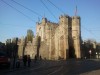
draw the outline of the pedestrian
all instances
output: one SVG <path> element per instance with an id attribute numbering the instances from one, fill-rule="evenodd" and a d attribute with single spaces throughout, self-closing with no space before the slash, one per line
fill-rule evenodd
<path id="1" fill-rule="evenodd" d="M 19 68 L 20 66 L 20 61 L 21 60 L 17 59 L 16 64 L 16 68 Z"/>
<path id="2" fill-rule="evenodd" d="M 28 67 L 30 67 L 31 61 L 30 55 L 28 55 L 27 59 L 28 63 Z"/>
<path id="3" fill-rule="evenodd" d="M 23 59 L 24 66 L 26 66 L 27 62 L 27 55 L 25 55 L 24 54 Z"/>
<path id="4" fill-rule="evenodd" d="M 35 62 L 36 64 L 37 59 L 37 55 L 35 55 L 34 63 Z"/>
<path id="5" fill-rule="evenodd" d="M 42 60 L 41 54 L 40 56 L 40 60 Z"/>

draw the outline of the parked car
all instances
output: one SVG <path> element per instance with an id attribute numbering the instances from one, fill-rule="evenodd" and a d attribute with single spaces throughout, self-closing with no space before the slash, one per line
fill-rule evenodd
<path id="1" fill-rule="evenodd" d="M 6 53 L 2 52 L 0 52 L 0 67 L 4 67 L 9 68 L 10 66 L 10 59 L 7 55 Z"/>

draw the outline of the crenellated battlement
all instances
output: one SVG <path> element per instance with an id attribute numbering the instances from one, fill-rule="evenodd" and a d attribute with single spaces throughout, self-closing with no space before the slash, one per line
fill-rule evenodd
<path id="1" fill-rule="evenodd" d="M 42 18 L 42 21 L 40 22 L 36 22 L 37 25 L 49 24 L 52 25 L 58 25 L 58 23 L 52 22 L 48 20 L 46 19 L 48 18 Z"/>
<path id="2" fill-rule="evenodd" d="M 64 14 L 63 16 L 62 14 L 59 18 L 59 19 L 64 18 L 69 18 L 69 16 Z"/>
<path id="3" fill-rule="evenodd" d="M 80 19 L 80 16 L 72 16 L 72 19 Z"/>

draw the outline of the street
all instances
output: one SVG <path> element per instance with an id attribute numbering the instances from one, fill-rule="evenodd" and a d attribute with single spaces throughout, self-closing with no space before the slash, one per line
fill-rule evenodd
<path id="1" fill-rule="evenodd" d="M 46 61 L 48 60 L 44 61 L 38 61 L 38 62 L 33 64 L 33 65 L 30 66 L 32 67 L 26 67 L 20 68 L 13 70 L 8 70 L 10 71 L 4 70 L 6 71 L 1 70 L 0 73 L 0 75 L 83 75 L 81 74 L 85 75 L 84 73 L 90 72 L 95 70 L 99 70 L 100 68 L 100 60 L 96 59 L 92 60 L 94 59 L 90 60 L 86 59 L 88 60 L 82 60 L 84 59 L 80 60 L 70 59 L 71 60 L 62 61 L 64 60 L 60 61 Z"/>

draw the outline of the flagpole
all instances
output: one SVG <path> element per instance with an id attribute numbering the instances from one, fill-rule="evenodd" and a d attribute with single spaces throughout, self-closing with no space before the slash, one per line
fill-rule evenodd
<path id="1" fill-rule="evenodd" d="M 77 6 L 76 4 L 75 12 L 75 16 L 77 16 Z"/>

